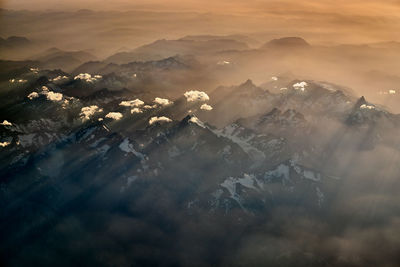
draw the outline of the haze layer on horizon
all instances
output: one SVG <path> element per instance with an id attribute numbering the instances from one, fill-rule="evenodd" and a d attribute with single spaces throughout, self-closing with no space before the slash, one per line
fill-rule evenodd
<path id="1" fill-rule="evenodd" d="M 141 10 L 177 12 L 195 12 L 234 16 L 240 17 L 241 23 L 249 22 L 249 30 L 260 32 L 264 29 L 270 31 L 275 28 L 277 32 L 286 33 L 294 33 L 297 29 L 299 34 L 309 32 L 325 34 L 333 33 L 330 38 L 326 38 L 321 41 L 336 43 L 343 42 L 356 43 L 380 41 L 400 41 L 399 37 L 392 34 L 400 31 L 400 1 L 390 0 L 383 1 L 373 0 L 362 1 L 358 0 L 324 0 L 320 1 L 312 0 L 295 1 L 291 0 L 278 1 L 268 0 L 252 0 L 246 1 L 230 0 L 206 1 L 192 0 L 175 0 L 169 1 L 151 0 L 147 1 L 139 0 L 118 0 L 114 1 L 96 0 L 77 1 L 53 0 L 39 0 L 35 1 L 25 0 L 2 0 L 0 5 L 3 9 L 44 11 L 49 10 L 73 11 L 81 9 L 87 9 L 99 11 L 116 11 Z M 254 27 L 255 23 L 260 27 Z"/>

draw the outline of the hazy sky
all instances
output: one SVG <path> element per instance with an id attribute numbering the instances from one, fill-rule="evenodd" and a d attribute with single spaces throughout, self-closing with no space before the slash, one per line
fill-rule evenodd
<path id="1" fill-rule="evenodd" d="M 187 11 L 222 14 L 230 15 L 230 24 L 227 17 L 218 17 L 218 21 L 204 20 L 205 24 L 209 23 L 214 28 L 220 27 L 222 23 L 226 26 L 233 25 L 237 28 L 245 28 L 250 32 L 276 31 L 279 35 L 296 34 L 310 38 L 308 33 L 320 36 L 320 40 L 334 43 L 345 42 L 400 41 L 400 0 L 283 0 L 279 1 L 273 0 L 149 0 L 41 0 L 0 0 L 1 8 L 19 10 L 23 9 L 38 10 L 74 10 L 83 9 L 124 11 L 138 9 L 157 11 Z M 232 33 L 228 31 L 222 33 Z"/>
<path id="2" fill-rule="evenodd" d="M 212 12 L 267 12 L 310 12 L 347 14 L 377 16 L 399 16 L 400 4 L 400 0 L 285 0 L 281 1 L 271 0 L 167 0 L 115 0 L 111 1 L 105 0 L 6 0 L 0 0 L 2 7 L 8 9 L 62 9 L 67 8 L 78 9 L 82 8 L 99 9 L 121 9 L 142 7 L 166 9 L 207 11 Z"/>

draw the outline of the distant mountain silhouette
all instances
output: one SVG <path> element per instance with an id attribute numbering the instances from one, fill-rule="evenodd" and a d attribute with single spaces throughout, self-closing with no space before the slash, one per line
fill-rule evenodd
<path id="1" fill-rule="evenodd" d="M 281 48 L 307 48 L 312 46 L 307 42 L 307 41 L 302 38 L 298 37 L 284 37 L 286 38 L 274 39 L 266 43 L 262 48 L 278 47 Z"/>
<path id="2" fill-rule="evenodd" d="M 19 48 L 25 46 L 31 45 L 32 43 L 30 40 L 24 37 L 15 36 L 11 36 L 6 39 L 0 37 L 0 47 L 5 48 Z"/>

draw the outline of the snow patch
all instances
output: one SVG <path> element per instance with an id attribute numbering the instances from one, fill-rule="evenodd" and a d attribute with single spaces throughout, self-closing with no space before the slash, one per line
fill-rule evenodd
<path id="1" fill-rule="evenodd" d="M 304 178 L 312 180 L 316 182 L 320 181 L 321 179 L 321 178 L 320 174 L 316 174 L 315 172 L 307 170 L 303 170 L 303 174 Z"/>
<path id="2" fill-rule="evenodd" d="M 289 166 L 284 164 L 280 164 L 276 169 L 266 172 L 264 177 L 267 178 L 275 177 L 284 178 L 285 180 L 289 180 L 290 178 L 290 170 Z"/>
<path id="3" fill-rule="evenodd" d="M 192 116 L 189 120 L 189 122 L 196 124 L 201 127 L 204 128 L 206 128 L 205 124 L 196 117 L 194 116 Z"/>
<path id="4" fill-rule="evenodd" d="M 258 162 L 262 161 L 266 158 L 265 154 L 262 151 L 255 147 L 250 144 L 250 140 L 254 138 L 254 135 L 251 135 L 245 138 L 244 137 L 240 137 L 240 131 L 241 133 L 239 126 L 235 124 L 233 124 L 228 126 L 221 130 L 212 130 L 217 136 L 221 136 L 229 139 L 233 142 L 240 146 L 243 150 L 245 152 L 254 160 Z"/>
<path id="5" fill-rule="evenodd" d="M 127 178 L 127 181 L 125 186 L 122 186 L 120 191 L 121 193 L 123 192 L 133 184 L 131 183 L 133 183 L 140 177 L 136 176 L 131 176 Z"/>
<path id="6" fill-rule="evenodd" d="M 230 177 L 223 181 L 223 183 L 219 184 L 229 192 L 231 198 L 235 200 L 240 206 L 244 211 L 246 209 L 243 207 L 240 195 L 236 192 L 237 187 L 238 183 L 239 184 L 246 188 L 258 191 L 260 190 L 256 187 L 257 182 L 254 174 L 244 174 L 244 176 L 240 178 L 238 178 Z"/>
<path id="7" fill-rule="evenodd" d="M 121 144 L 120 143 L 119 147 L 123 152 L 130 153 L 134 154 L 134 155 L 142 160 L 145 160 L 145 156 L 141 153 L 135 150 L 132 144 L 130 143 L 128 138 L 125 138 Z"/>

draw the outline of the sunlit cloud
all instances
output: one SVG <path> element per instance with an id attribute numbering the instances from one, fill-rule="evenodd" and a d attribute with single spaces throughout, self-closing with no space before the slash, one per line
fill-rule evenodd
<path id="1" fill-rule="evenodd" d="M 10 145 L 12 143 L 7 141 L 6 141 L 4 142 L 0 142 L 0 147 L 5 147 Z"/>
<path id="2" fill-rule="evenodd" d="M 161 106 L 167 106 L 172 104 L 173 102 L 167 99 L 156 97 L 154 101 L 154 103 L 155 103 Z"/>
<path id="3" fill-rule="evenodd" d="M 202 110 L 210 111 L 214 109 L 213 108 L 212 106 L 207 104 L 203 104 L 200 108 Z"/>
<path id="4" fill-rule="evenodd" d="M 204 102 L 209 100 L 210 99 L 208 95 L 204 92 L 195 90 L 193 90 L 185 92 L 184 96 L 185 96 L 188 102 Z"/>
<path id="5" fill-rule="evenodd" d="M 142 112 L 144 111 L 139 108 L 135 108 L 131 109 L 131 114 L 137 114 L 144 113 Z"/>
<path id="6" fill-rule="evenodd" d="M 171 122 L 173 121 L 169 118 L 164 116 L 158 117 L 157 116 L 150 118 L 149 123 L 149 125 L 151 125 L 157 123 L 166 123 Z"/>
<path id="7" fill-rule="evenodd" d="M 1 123 L 0 124 L 0 125 L 5 126 L 12 126 L 12 123 L 6 120 L 5 120 Z"/>
<path id="8" fill-rule="evenodd" d="M 38 98 L 39 96 L 40 95 L 36 92 L 31 92 L 33 93 L 30 93 L 27 97 L 31 100 L 35 98 Z"/>
<path id="9" fill-rule="evenodd" d="M 63 98 L 63 94 L 54 92 L 53 91 L 49 91 L 48 93 L 47 91 L 46 97 L 48 100 L 57 102 L 62 101 Z"/>
<path id="10" fill-rule="evenodd" d="M 297 83 L 296 82 L 293 86 L 293 87 L 295 90 L 299 90 L 303 92 L 305 91 L 307 86 L 308 86 L 307 82 L 303 82 L 305 81 Z"/>
<path id="11" fill-rule="evenodd" d="M 90 120 L 91 117 L 97 113 L 103 112 L 103 109 L 98 107 L 97 105 L 93 105 L 85 107 L 84 106 L 81 110 L 80 117 L 81 118 L 83 122 L 84 121 Z"/>
<path id="12" fill-rule="evenodd" d="M 119 120 L 123 118 L 123 114 L 118 112 L 110 112 L 104 117 L 107 118 L 115 120 Z"/>
<path id="13" fill-rule="evenodd" d="M 87 73 L 82 73 L 74 77 L 74 80 L 81 80 L 85 81 L 89 83 L 92 83 L 97 81 L 103 77 L 100 75 L 96 75 L 92 76 L 91 74 Z"/>
<path id="14" fill-rule="evenodd" d="M 119 105 L 121 106 L 128 107 L 139 107 L 145 104 L 144 103 L 143 101 L 139 99 L 135 99 L 135 100 L 122 101 Z"/>

